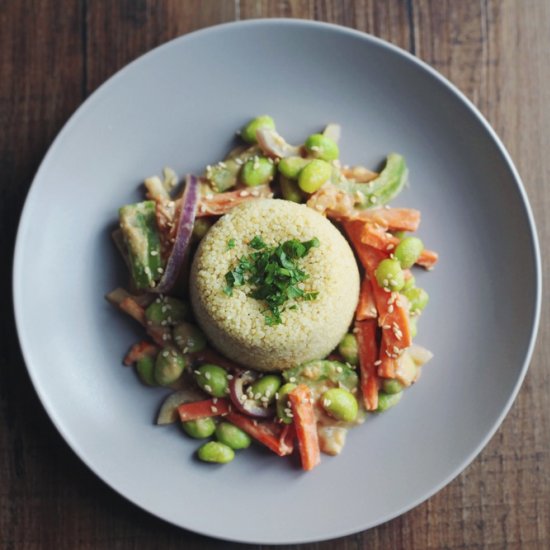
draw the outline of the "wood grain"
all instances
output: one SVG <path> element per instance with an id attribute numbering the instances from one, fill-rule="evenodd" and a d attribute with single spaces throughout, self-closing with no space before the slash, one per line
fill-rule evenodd
<path id="1" fill-rule="evenodd" d="M 450 79 L 481 109 L 503 140 L 517 164 L 533 206 L 543 250 L 548 252 L 550 200 L 550 167 L 546 160 L 550 147 L 550 3 L 542 0 L 525 3 L 509 0 L 258 0 L 162 0 L 82 0 L 0 1 L 0 168 L 2 190 L 0 210 L 2 250 L 11 258 L 18 216 L 33 174 L 53 137 L 77 106 L 116 70 L 151 48 L 183 33 L 228 20 L 261 17 L 299 17 L 333 22 L 372 33 L 418 55 Z M 127 503 L 87 470 L 65 444 L 41 408 L 25 370 L 17 343 L 10 304 L 1 302 L 0 435 L 0 549 L 65 548 L 239 548 L 172 527 Z M 550 319 L 547 307 L 543 307 L 540 333 L 531 368 L 510 414 L 484 451 L 465 472 L 431 499 L 403 516 L 367 532 L 323 543 L 282 548 L 347 549 L 478 549 L 550 549 L 550 396 Z M 10 259 L 1 273 L 3 288 L 10 288 Z M 543 253 L 543 271 L 550 269 L 548 255 Z"/>

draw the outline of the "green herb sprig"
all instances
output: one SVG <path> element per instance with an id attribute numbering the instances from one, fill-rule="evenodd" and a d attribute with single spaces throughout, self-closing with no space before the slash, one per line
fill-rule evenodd
<path id="1" fill-rule="evenodd" d="M 299 288 L 298 284 L 309 278 L 308 274 L 298 266 L 298 261 L 306 256 L 311 248 L 318 247 L 320 243 L 316 237 L 308 241 L 300 241 L 296 239 L 288 240 L 277 246 L 268 247 L 261 237 L 255 236 L 248 244 L 255 251 L 239 258 L 235 267 L 226 273 L 225 277 L 226 285 L 224 289 L 225 294 L 231 296 L 235 287 L 241 286 L 247 283 L 252 287 L 249 296 L 255 299 L 264 301 L 268 307 L 264 313 L 266 324 L 271 326 L 282 323 L 281 314 L 284 310 L 285 302 L 301 300 L 310 301 L 316 299 L 319 293 L 312 291 L 307 292 Z M 289 307 L 295 310 L 295 304 Z"/>

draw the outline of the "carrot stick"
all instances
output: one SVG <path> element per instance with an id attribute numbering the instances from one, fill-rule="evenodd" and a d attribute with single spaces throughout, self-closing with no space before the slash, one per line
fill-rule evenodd
<path id="1" fill-rule="evenodd" d="M 230 412 L 225 418 L 230 422 L 244 431 L 253 438 L 261 443 L 280 456 L 290 455 L 293 451 L 293 444 L 291 439 L 289 439 L 289 432 L 273 422 L 260 422 L 236 412 Z"/>
<path id="2" fill-rule="evenodd" d="M 371 283 L 367 276 L 364 276 L 361 286 L 358 305 L 356 310 L 355 319 L 359 321 L 367 319 L 372 319 L 377 317 L 377 311 Z"/>
<path id="3" fill-rule="evenodd" d="M 230 410 L 230 405 L 228 400 L 224 398 L 213 398 L 211 399 L 197 401 L 189 403 L 184 403 L 178 406 L 178 411 L 181 421 L 184 422 L 208 417 L 223 416 L 227 415 Z"/>
<path id="4" fill-rule="evenodd" d="M 376 209 L 369 209 L 358 212 L 354 219 L 373 222 L 384 227 L 389 230 L 394 231 L 406 231 L 413 232 L 418 229 L 421 219 L 420 211 L 408 208 L 380 208 Z"/>
<path id="5" fill-rule="evenodd" d="M 294 424 L 298 441 L 299 450 L 303 469 L 307 471 L 313 469 L 316 465 L 320 463 L 320 452 L 314 407 L 311 402 L 312 396 L 311 390 L 304 384 L 300 384 L 288 394 L 288 397 L 293 414 Z"/>
<path id="6" fill-rule="evenodd" d="M 376 410 L 378 406 L 378 396 L 379 382 L 376 365 L 375 364 L 378 358 L 378 347 L 376 341 L 376 321 L 374 320 L 356 322 L 355 325 L 359 351 L 360 381 L 365 408 L 368 410 Z"/>
<path id="7" fill-rule="evenodd" d="M 390 252 L 399 244 L 399 239 L 386 231 L 384 227 L 379 226 L 368 222 L 364 224 L 361 236 L 361 242 L 378 249 Z"/>
<path id="8" fill-rule="evenodd" d="M 145 357 L 152 357 L 158 352 L 159 348 L 155 345 L 147 341 L 142 341 L 133 345 L 125 357 L 123 363 L 127 366 L 129 366 L 141 359 Z"/>
<path id="9" fill-rule="evenodd" d="M 361 241 L 364 223 L 365 222 L 360 221 L 351 221 L 343 222 L 342 224 L 352 244 L 354 249 L 358 256 L 361 263 L 371 278 L 380 261 L 388 257 L 387 252 L 383 252 L 373 247 L 366 245 Z"/>
<path id="10" fill-rule="evenodd" d="M 438 260 L 438 253 L 430 250 L 424 249 L 416 263 L 421 266 L 427 269 L 432 269 Z"/>
<path id="11" fill-rule="evenodd" d="M 387 331 L 383 331 L 381 341 L 378 371 L 378 375 L 383 378 L 395 378 L 396 374 L 397 366 L 397 359 L 393 356 L 394 354 L 388 344 L 387 337 Z"/>

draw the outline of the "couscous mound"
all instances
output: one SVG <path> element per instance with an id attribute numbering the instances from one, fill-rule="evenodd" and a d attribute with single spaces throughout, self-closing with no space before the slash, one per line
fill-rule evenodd
<path id="1" fill-rule="evenodd" d="M 311 359 L 323 358 L 334 349 L 348 329 L 357 305 L 359 290 L 359 274 L 354 256 L 346 240 L 332 223 L 311 208 L 284 200 L 260 199 L 237 206 L 215 223 L 201 242 L 193 261 L 190 284 L 192 305 L 197 319 L 213 346 L 234 361 L 254 369 L 266 371 L 281 371 Z M 276 246 L 290 239 L 305 241 L 317 238 L 320 246 L 311 249 L 307 255 L 300 259 L 300 267 L 310 276 L 301 284 L 304 291 L 318 293 L 315 299 L 310 301 L 297 301 L 284 308 L 279 324 L 269 325 L 265 320 L 266 303 L 250 296 L 250 287 L 246 285 L 234 288 L 230 297 L 226 292 L 226 273 L 234 268 L 239 259 L 252 251 L 249 244 L 257 235 L 269 246 Z"/>

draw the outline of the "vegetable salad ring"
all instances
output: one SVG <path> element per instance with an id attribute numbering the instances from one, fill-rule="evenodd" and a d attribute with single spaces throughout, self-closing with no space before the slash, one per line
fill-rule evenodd
<path id="1" fill-rule="evenodd" d="M 130 281 L 127 289 L 117 288 L 106 296 L 108 300 L 143 326 L 147 336 L 129 349 L 123 364 L 133 367 L 144 385 L 172 388 L 159 410 L 157 425 L 180 423 L 186 436 L 205 442 L 197 450 L 199 460 L 211 463 L 228 463 L 255 440 L 279 456 L 288 456 L 296 450 L 305 471 L 319 464 L 321 453 L 337 454 L 342 450 L 348 429 L 364 422 L 369 413 L 380 413 L 395 405 L 420 375 L 422 365 L 431 359 L 431 352 L 413 343 L 419 319 L 430 298 L 425 290 L 417 286 L 412 270 L 416 265 L 431 270 L 439 258 L 411 233 L 419 229 L 420 211 L 387 206 L 407 183 L 408 171 L 403 156 L 390 153 L 380 174 L 362 166 L 347 167 L 340 164 L 339 125 L 329 124 L 322 133 L 311 134 L 301 146 L 290 145 L 277 132 L 273 118 L 264 115 L 251 120 L 239 133 L 245 144 L 236 148 L 223 160 L 207 167 L 201 177 L 188 176 L 182 185 L 173 170 L 165 169 L 163 178 L 155 176 L 145 180 L 146 200 L 119 209 L 119 227 L 112 236 L 128 267 Z M 189 267 L 197 246 L 217 220 L 242 203 L 274 198 L 303 204 L 329 219 L 348 239 L 361 271 L 361 285 L 353 322 L 335 350 L 331 353 L 278 372 L 261 373 L 222 356 L 198 325 L 188 301 Z M 228 299 L 237 291 L 259 304 L 268 330 L 284 322 L 285 313 L 317 299 L 322 290 L 308 288 L 310 275 L 302 263 L 320 243 L 317 237 L 307 240 L 289 239 L 268 246 L 258 234 L 247 242 L 248 252 L 237 257 L 225 275 L 224 292 Z M 230 237 L 225 244 L 227 253 L 242 244 Z"/>

